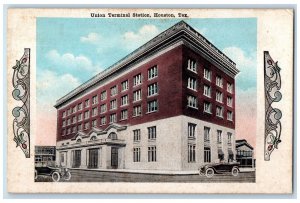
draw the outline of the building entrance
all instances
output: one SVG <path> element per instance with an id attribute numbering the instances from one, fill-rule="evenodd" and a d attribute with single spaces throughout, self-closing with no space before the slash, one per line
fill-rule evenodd
<path id="1" fill-rule="evenodd" d="M 118 167 L 118 148 L 116 147 L 111 147 L 111 166 L 113 169 L 117 169 Z"/>

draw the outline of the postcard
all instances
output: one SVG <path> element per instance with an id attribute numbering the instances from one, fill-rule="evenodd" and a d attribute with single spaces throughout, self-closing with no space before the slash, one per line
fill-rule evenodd
<path id="1" fill-rule="evenodd" d="M 102 8 L 88 9 L 27 9 L 9 8 L 7 19 L 7 130 L 7 186 L 10 193 L 185 193 L 202 194 L 211 193 L 252 194 L 257 193 L 272 194 L 283 194 L 292 193 L 293 163 L 293 62 L 294 9 L 106 9 Z"/>

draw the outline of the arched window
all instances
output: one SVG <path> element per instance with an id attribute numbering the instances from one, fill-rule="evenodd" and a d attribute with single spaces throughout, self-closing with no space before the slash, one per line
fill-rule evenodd
<path id="1" fill-rule="evenodd" d="M 108 135 L 108 139 L 117 140 L 117 134 L 114 132 L 113 132 Z"/>
<path id="2" fill-rule="evenodd" d="M 98 138 L 96 136 L 92 136 L 90 140 L 96 140 Z"/>
<path id="3" fill-rule="evenodd" d="M 81 139 L 77 139 L 76 143 L 81 143 Z"/>

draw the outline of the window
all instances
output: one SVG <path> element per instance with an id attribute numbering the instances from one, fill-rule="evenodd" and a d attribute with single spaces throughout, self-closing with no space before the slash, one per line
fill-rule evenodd
<path id="1" fill-rule="evenodd" d="M 139 90 L 137 90 L 133 92 L 134 99 L 133 100 L 134 102 L 137 101 L 141 100 L 142 94 L 141 93 L 141 89 Z"/>
<path id="2" fill-rule="evenodd" d="M 222 143 L 222 131 L 221 130 L 217 130 L 217 143 L 220 144 Z"/>
<path id="3" fill-rule="evenodd" d="M 147 109 L 149 110 L 147 111 L 148 113 L 157 111 L 158 107 L 158 103 L 157 100 L 153 100 L 153 101 L 148 102 L 147 106 L 149 107 Z"/>
<path id="4" fill-rule="evenodd" d="M 89 123 L 88 122 L 84 124 L 84 128 L 85 130 L 89 129 Z"/>
<path id="5" fill-rule="evenodd" d="M 158 71 L 157 66 L 155 66 L 149 69 L 148 70 L 148 79 L 152 79 L 158 76 Z"/>
<path id="6" fill-rule="evenodd" d="M 149 147 L 148 148 L 148 162 L 156 162 L 157 161 L 156 154 L 157 153 L 156 150 L 156 146 L 151 146 Z"/>
<path id="7" fill-rule="evenodd" d="M 211 71 L 205 68 L 204 71 L 204 78 L 210 81 L 211 81 Z"/>
<path id="8" fill-rule="evenodd" d="M 157 83 L 154 83 L 148 86 L 148 96 L 150 96 L 154 95 L 158 93 L 158 87 Z"/>
<path id="9" fill-rule="evenodd" d="M 84 114 L 84 119 L 88 119 L 89 117 L 89 111 L 86 111 Z"/>
<path id="10" fill-rule="evenodd" d="M 227 120 L 232 121 L 233 121 L 233 112 L 231 111 L 227 111 Z"/>
<path id="11" fill-rule="evenodd" d="M 92 104 L 94 105 L 98 103 L 98 96 L 96 95 L 92 97 Z"/>
<path id="12" fill-rule="evenodd" d="M 216 101 L 217 101 L 221 103 L 223 103 L 223 96 L 222 92 L 221 92 L 217 90 L 216 93 Z"/>
<path id="13" fill-rule="evenodd" d="M 139 74 L 135 76 L 134 77 L 134 86 L 136 86 L 142 83 L 142 76 L 143 75 Z"/>
<path id="14" fill-rule="evenodd" d="M 188 161 L 189 163 L 197 161 L 196 160 L 196 156 L 195 158 L 196 152 L 196 145 L 194 144 L 188 144 Z"/>
<path id="15" fill-rule="evenodd" d="M 117 107 L 117 100 L 115 99 L 111 101 L 110 102 L 110 110 L 116 109 Z"/>
<path id="16" fill-rule="evenodd" d="M 81 112 L 78 116 L 78 121 L 82 121 L 82 114 Z"/>
<path id="17" fill-rule="evenodd" d="M 73 116 L 72 121 L 73 124 L 76 123 L 76 116 Z"/>
<path id="18" fill-rule="evenodd" d="M 141 151 L 140 148 L 133 148 L 133 162 L 140 162 L 140 155 Z"/>
<path id="19" fill-rule="evenodd" d="M 69 110 L 68 108 L 68 115 L 71 115 L 72 111 L 71 107 Z"/>
<path id="20" fill-rule="evenodd" d="M 217 106 L 216 109 L 216 115 L 221 118 L 223 118 L 223 108 L 219 106 Z"/>
<path id="21" fill-rule="evenodd" d="M 221 77 L 220 76 L 216 76 L 216 85 L 222 88 L 223 86 L 223 81 Z"/>
<path id="22" fill-rule="evenodd" d="M 188 123 L 188 137 L 191 138 L 195 138 L 196 126 L 196 124 L 190 123 Z"/>
<path id="23" fill-rule="evenodd" d="M 100 113 L 103 113 L 107 111 L 107 107 L 106 104 L 104 104 L 100 106 Z"/>
<path id="24" fill-rule="evenodd" d="M 153 140 L 156 139 L 156 126 L 152 126 L 154 127 L 148 127 L 148 138 L 149 140 Z"/>
<path id="25" fill-rule="evenodd" d="M 72 133 L 76 133 L 76 127 L 75 125 L 72 129 Z"/>
<path id="26" fill-rule="evenodd" d="M 197 72 L 196 67 L 197 69 L 196 65 L 196 61 L 191 59 L 188 59 L 188 68 L 187 66 L 188 70 L 194 71 L 192 72 Z"/>
<path id="27" fill-rule="evenodd" d="M 128 118 L 128 111 L 126 110 L 122 110 L 121 113 L 121 120 L 124 120 Z"/>
<path id="28" fill-rule="evenodd" d="M 207 163 L 211 162 L 211 149 L 208 147 L 204 147 L 204 162 Z"/>
<path id="29" fill-rule="evenodd" d="M 191 77 L 189 77 L 188 80 L 188 88 L 193 90 L 197 91 L 197 80 L 195 78 Z"/>
<path id="30" fill-rule="evenodd" d="M 65 119 L 62 123 L 62 127 L 65 127 L 66 126 L 66 122 Z"/>
<path id="31" fill-rule="evenodd" d="M 112 114 L 110 116 L 110 123 L 115 123 L 116 121 L 116 113 Z"/>
<path id="32" fill-rule="evenodd" d="M 82 124 L 79 124 L 77 127 L 79 132 L 80 131 L 82 130 Z"/>
<path id="33" fill-rule="evenodd" d="M 117 93 L 117 86 L 115 86 L 110 89 L 111 91 L 111 96 L 113 96 L 117 95 L 118 91 Z"/>
<path id="34" fill-rule="evenodd" d="M 70 134 L 71 132 L 71 128 L 68 128 L 67 130 L 67 134 Z"/>
<path id="35" fill-rule="evenodd" d="M 124 81 L 121 83 L 121 91 L 125 91 L 128 90 L 129 86 L 128 80 Z"/>
<path id="36" fill-rule="evenodd" d="M 233 106 L 233 102 L 232 97 L 229 97 L 228 95 L 227 100 L 227 106 L 232 107 Z"/>
<path id="37" fill-rule="evenodd" d="M 71 119 L 69 119 L 71 118 L 67 119 L 67 125 L 70 125 L 71 123 Z"/>
<path id="38" fill-rule="evenodd" d="M 73 150 L 72 153 L 73 164 L 72 165 L 73 168 L 79 168 L 81 164 L 81 150 Z"/>
<path id="39" fill-rule="evenodd" d="M 66 111 L 64 111 L 62 117 L 65 118 L 66 116 Z"/>
<path id="40" fill-rule="evenodd" d="M 92 127 L 96 127 L 97 125 L 97 120 L 96 119 L 92 121 Z"/>
<path id="41" fill-rule="evenodd" d="M 92 116 L 96 116 L 98 113 L 98 108 L 96 107 L 92 109 Z"/>
<path id="42" fill-rule="evenodd" d="M 233 91 L 233 84 L 229 83 L 227 83 L 227 92 L 232 93 Z"/>
<path id="43" fill-rule="evenodd" d="M 72 110 L 72 113 L 75 113 L 76 112 L 76 108 L 78 107 L 74 106 Z"/>
<path id="44" fill-rule="evenodd" d="M 128 96 L 129 95 L 124 95 L 126 96 L 122 96 L 121 99 L 121 106 L 128 105 L 128 99 L 129 101 Z"/>
<path id="45" fill-rule="evenodd" d="M 64 130 L 62 130 L 62 135 L 63 137 L 66 133 L 66 131 Z"/>
<path id="46" fill-rule="evenodd" d="M 204 142 L 209 142 L 210 140 L 210 128 L 208 127 L 204 127 Z"/>
<path id="47" fill-rule="evenodd" d="M 89 100 L 88 98 L 85 102 L 85 107 L 89 107 Z"/>
<path id="48" fill-rule="evenodd" d="M 79 103 L 78 106 L 78 110 L 82 110 L 82 103 Z"/>
<path id="49" fill-rule="evenodd" d="M 106 99 L 107 97 L 107 92 L 106 91 L 102 91 L 100 97 L 101 101 Z"/>
<path id="50" fill-rule="evenodd" d="M 101 117 L 101 125 L 105 125 L 106 123 L 106 117 L 104 116 L 105 117 Z"/>
<path id="51" fill-rule="evenodd" d="M 140 116 L 142 115 L 141 109 L 141 105 L 137 106 L 136 105 L 133 109 L 133 117 Z"/>
<path id="52" fill-rule="evenodd" d="M 228 132 L 227 135 L 228 139 L 227 140 L 228 145 L 231 145 L 232 143 L 232 133 Z"/>
<path id="53" fill-rule="evenodd" d="M 211 113 L 212 106 L 210 102 L 204 102 L 204 112 L 209 113 Z"/>
<path id="54" fill-rule="evenodd" d="M 208 97 L 211 97 L 211 87 L 207 85 L 204 85 L 204 95 Z"/>
<path id="55" fill-rule="evenodd" d="M 141 137 L 141 133 L 140 129 L 136 129 L 138 130 L 133 130 L 133 136 L 134 134 L 133 139 L 134 142 L 140 141 Z"/>
<path id="56" fill-rule="evenodd" d="M 188 103 L 188 107 L 189 107 L 197 108 L 197 98 L 194 96 L 188 95 L 190 96 L 187 96 Z"/>

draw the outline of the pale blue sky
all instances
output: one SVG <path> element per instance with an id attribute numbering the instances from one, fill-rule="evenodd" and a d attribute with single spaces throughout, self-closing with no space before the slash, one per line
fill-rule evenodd
<path id="1" fill-rule="evenodd" d="M 37 90 L 38 102 L 51 102 L 54 106 L 55 100 L 67 93 L 74 88 L 119 60 L 161 32 L 167 29 L 182 19 L 120 19 L 98 18 L 37 18 Z M 255 18 L 232 18 L 226 19 L 222 19 L 185 19 L 186 22 L 202 34 L 218 48 L 230 57 L 233 61 L 237 63 L 237 68 L 241 71 L 238 75 L 236 79 L 237 88 L 243 92 L 256 87 L 256 59 L 257 27 Z"/>

